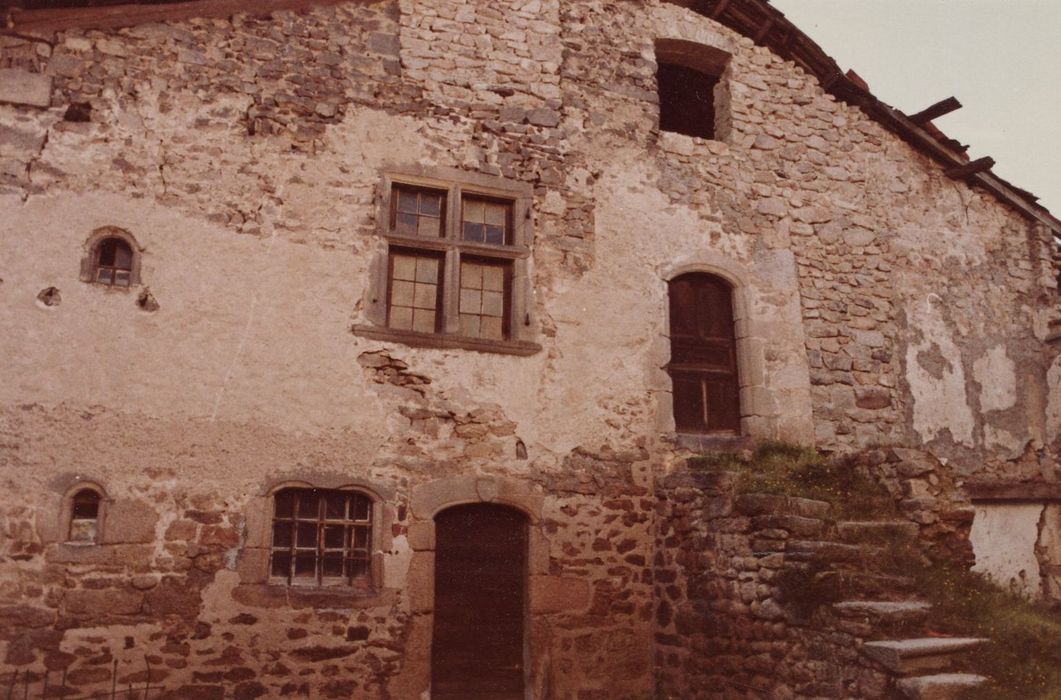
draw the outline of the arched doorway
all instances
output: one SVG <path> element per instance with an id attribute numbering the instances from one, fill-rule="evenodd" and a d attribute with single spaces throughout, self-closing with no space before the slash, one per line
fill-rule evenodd
<path id="1" fill-rule="evenodd" d="M 521 700 L 524 696 L 527 582 L 527 517 L 517 509 L 486 503 L 476 503 L 449 508 L 436 515 L 434 620 L 432 652 L 432 700 Z"/>

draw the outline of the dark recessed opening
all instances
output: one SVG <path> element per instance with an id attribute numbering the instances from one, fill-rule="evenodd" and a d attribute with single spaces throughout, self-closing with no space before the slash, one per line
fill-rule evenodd
<path id="1" fill-rule="evenodd" d="M 524 667 L 527 529 L 526 517 L 516 510 L 490 504 L 474 504 L 452 507 L 436 516 L 435 591 L 434 630 L 432 650 L 432 698 L 439 700 L 522 700 L 524 696 Z"/>
<path id="2" fill-rule="evenodd" d="M 660 109 L 660 130 L 709 139 L 715 138 L 715 105 L 714 92 L 719 79 L 715 76 L 680 65 L 660 62 L 657 73 Z"/>

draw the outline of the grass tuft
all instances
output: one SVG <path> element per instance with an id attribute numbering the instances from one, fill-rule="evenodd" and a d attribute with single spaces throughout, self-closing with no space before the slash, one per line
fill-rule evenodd
<path id="1" fill-rule="evenodd" d="M 781 494 L 826 501 L 834 504 L 834 513 L 839 519 L 848 517 L 861 519 L 896 516 L 897 512 L 894 500 L 879 484 L 865 473 L 852 461 L 825 456 L 813 449 L 779 442 L 763 442 L 752 453 L 722 453 L 695 457 L 689 460 L 690 467 L 713 470 L 735 471 L 742 475 L 739 490 L 744 493 L 760 493 Z"/>

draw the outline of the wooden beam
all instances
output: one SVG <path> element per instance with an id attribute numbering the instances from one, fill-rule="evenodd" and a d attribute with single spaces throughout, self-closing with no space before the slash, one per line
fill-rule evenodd
<path id="1" fill-rule="evenodd" d="M 977 174 L 991 169 L 995 164 L 994 159 L 988 156 L 970 162 L 965 164 L 947 169 L 946 172 L 947 176 L 956 179 L 967 179 Z"/>
<path id="2" fill-rule="evenodd" d="M 710 15 L 710 19 L 717 19 L 724 13 L 727 8 L 729 4 L 730 0 L 718 0 L 718 1 Z"/>
<path id="3" fill-rule="evenodd" d="M 973 501 L 1013 501 L 1054 502 L 1061 501 L 1061 483 L 1051 482 L 1027 482 L 1023 483 L 982 481 L 965 483 L 965 489 Z"/>
<path id="4" fill-rule="evenodd" d="M 963 106 L 956 98 L 952 96 L 934 104 L 922 111 L 910 116 L 909 119 L 916 124 L 921 125 L 959 109 Z"/>
<path id="5" fill-rule="evenodd" d="M 762 44 L 773 28 L 774 24 L 774 19 L 770 18 L 760 27 L 753 40 L 757 44 Z"/>
<path id="6" fill-rule="evenodd" d="M 125 27 L 139 24 L 183 20 L 191 18 L 227 17 L 239 13 L 262 15 L 281 10 L 301 10 L 313 7 L 339 4 L 342 0 L 192 0 L 178 3 L 106 5 L 75 8 L 38 9 L 18 11 L 11 14 L 12 26 L 6 27 L 10 32 L 40 32 L 61 31 L 74 28 L 88 28 L 101 29 Z M 364 4 L 380 0 L 345 0 Z"/>

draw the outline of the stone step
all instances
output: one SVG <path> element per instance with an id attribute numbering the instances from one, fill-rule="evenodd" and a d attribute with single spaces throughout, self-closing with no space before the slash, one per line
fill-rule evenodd
<path id="1" fill-rule="evenodd" d="M 823 532 L 825 523 L 822 519 L 793 515 L 759 515 L 752 518 L 752 529 L 758 531 L 781 530 L 793 535 L 801 537 L 819 537 Z"/>
<path id="2" fill-rule="evenodd" d="M 912 700 L 957 700 L 963 691 L 976 687 L 985 683 L 989 679 L 979 675 L 960 673 L 946 673 L 933 675 L 921 676 L 899 679 L 896 684 L 899 690 L 908 698 Z"/>
<path id="3" fill-rule="evenodd" d="M 820 519 L 825 519 L 831 507 L 828 502 L 782 495 L 754 493 L 740 495 L 736 500 L 735 505 L 738 512 L 744 515 L 752 516 L 765 515 L 792 515 Z"/>
<path id="4" fill-rule="evenodd" d="M 808 540 L 789 540 L 785 549 L 787 559 L 794 561 L 818 561 L 830 563 L 849 562 L 867 562 L 883 554 L 883 550 L 879 547 L 868 545 L 854 545 L 828 541 Z"/>
<path id="5" fill-rule="evenodd" d="M 932 606 L 930 603 L 906 600 L 907 601 L 846 601 L 833 604 L 834 610 L 843 617 L 866 618 L 876 621 L 903 621 L 903 622 L 926 618 Z"/>
<path id="6" fill-rule="evenodd" d="M 973 649 L 987 641 L 979 638 L 918 638 L 912 639 L 873 641 L 864 643 L 861 650 L 864 655 L 880 663 L 891 672 L 901 675 L 909 675 L 922 672 L 943 670 L 949 668 L 956 654 Z"/>
<path id="7" fill-rule="evenodd" d="M 919 526 L 915 523 L 907 521 L 844 521 L 837 523 L 837 534 L 839 539 L 844 542 L 853 543 L 910 542 L 916 540 L 919 533 Z"/>

